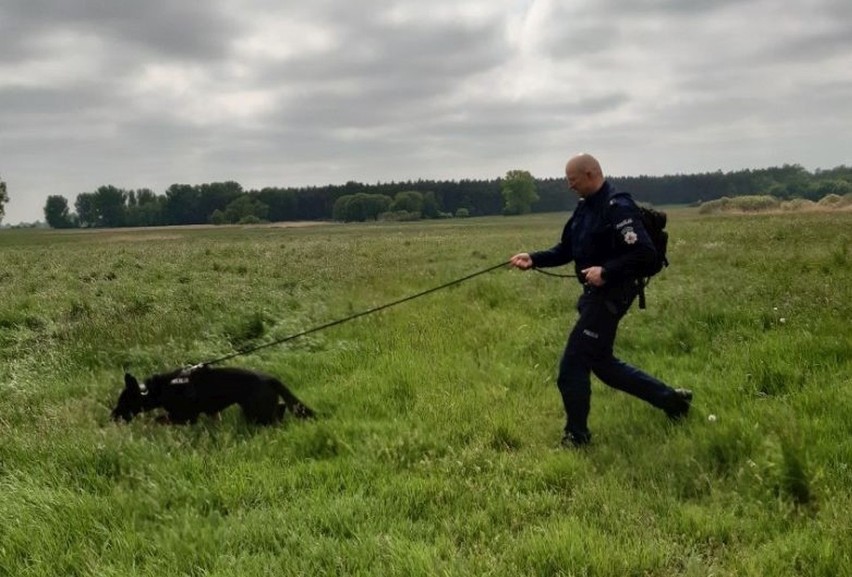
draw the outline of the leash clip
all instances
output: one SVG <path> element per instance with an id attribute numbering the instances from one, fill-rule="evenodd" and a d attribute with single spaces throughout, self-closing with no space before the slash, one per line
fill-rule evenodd
<path id="1" fill-rule="evenodd" d="M 187 366 L 182 369 L 180 373 L 181 377 L 189 376 L 193 372 L 205 366 L 205 363 L 198 363 L 198 364 Z"/>

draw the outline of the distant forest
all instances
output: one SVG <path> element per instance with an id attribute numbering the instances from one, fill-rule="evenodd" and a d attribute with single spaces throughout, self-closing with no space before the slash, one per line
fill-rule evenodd
<path id="1" fill-rule="evenodd" d="M 108 185 L 77 195 L 72 212 L 66 197 L 50 196 L 44 208 L 45 220 L 52 228 L 125 227 L 169 225 L 214 224 L 325 220 L 407 220 L 505 214 L 506 204 L 502 178 L 491 180 L 432 181 L 428 180 L 366 184 L 351 182 L 341 185 L 244 190 L 239 183 L 231 181 L 195 185 L 173 184 L 161 195 L 147 189 L 127 190 Z M 617 186 L 632 193 L 636 201 L 657 205 L 696 205 L 719 198 L 761 194 L 784 199 L 799 198 L 817 200 L 829 194 L 843 195 L 852 192 L 852 167 L 843 166 L 811 173 L 799 165 L 785 165 L 781 167 L 752 170 L 661 176 L 610 177 Z M 570 211 L 576 205 L 576 195 L 569 191 L 563 178 L 534 179 L 537 198 L 529 207 L 532 212 Z"/>

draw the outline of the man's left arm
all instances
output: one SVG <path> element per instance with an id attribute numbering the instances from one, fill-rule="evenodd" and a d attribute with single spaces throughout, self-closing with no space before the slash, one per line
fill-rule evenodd
<path id="1" fill-rule="evenodd" d="M 619 196 L 609 201 L 608 212 L 608 217 L 614 228 L 614 249 L 610 259 L 603 264 L 603 280 L 607 283 L 618 283 L 628 279 L 644 276 L 642 272 L 651 268 L 657 257 L 656 250 L 652 241 L 643 224 L 641 214 L 637 206 L 629 197 Z"/>

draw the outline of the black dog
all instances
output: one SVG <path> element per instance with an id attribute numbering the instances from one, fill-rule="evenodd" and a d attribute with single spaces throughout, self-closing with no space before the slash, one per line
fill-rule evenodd
<path id="1" fill-rule="evenodd" d="M 138 413 L 160 408 L 166 411 L 168 421 L 176 424 L 195 423 L 201 413 L 213 416 L 233 404 L 239 404 L 247 421 L 256 424 L 270 424 L 280 421 L 288 408 L 298 419 L 313 418 L 314 412 L 295 397 L 281 381 L 270 375 L 239 368 L 214 368 L 203 366 L 197 368 L 176 370 L 169 373 L 153 375 L 141 384 L 129 373 L 125 373 L 125 386 L 111 414 L 114 421 L 121 419 L 128 422 Z"/>

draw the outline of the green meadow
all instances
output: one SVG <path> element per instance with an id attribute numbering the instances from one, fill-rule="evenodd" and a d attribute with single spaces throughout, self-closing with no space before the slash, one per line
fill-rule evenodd
<path id="1" fill-rule="evenodd" d="M 685 423 L 673 424 L 648 405 L 594 381 L 591 420 L 595 440 L 585 451 L 558 448 L 564 419 L 554 377 L 580 289 L 575 280 L 501 269 L 384 310 L 228 362 L 277 374 L 320 418 L 259 429 L 245 424 L 236 408 L 192 426 L 163 426 L 150 415 L 119 425 L 108 418 L 126 370 L 140 377 L 257 346 L 415 294 L 504 262 L 517 251 L 550 247 L 560 234 L 566 214 L 343 225 L 0 232 L 0 576 L 286 576 L 290 575 L 509 576 L 852 576 L 852 212 L 707 216 L 686 208 L 669 211 L 670 267 L 650 282 L 647 311 L 634 307 L 621 325 L 615 354 L 672 384 L 695 390 L 694 409 Z"/>

